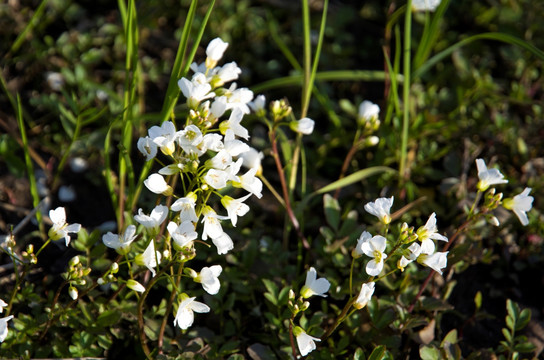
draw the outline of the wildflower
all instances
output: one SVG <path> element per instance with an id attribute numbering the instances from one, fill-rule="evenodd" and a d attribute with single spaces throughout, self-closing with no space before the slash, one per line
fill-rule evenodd
<path id="1" fill-rule="evenodd" d="M 264 116 L 266 113 L 265 104 L 266 106 L 266 99 L 264 95 L 258 95 L 252 102 L 248 103 L 248 105 L 254 113 L 258 116 Z"/>
<path id="2" fill-rule="evenodd" d="M 158 262 L 159 264 L 161 260 L 161 253 L 155 250 L 155 242 L 152 238 L 149 244 L 144 252 L 135 258 L 137 264 L 146 266 L 151 273 L 152 273 L 153 278 L 156 274 L 155 267 L 156 267 Z"/>
<path id="3" fill-rule="evenodd" d="M 128 288 L 134 291 L 142 293 L 145 291 L 145 287 L 141 284 L 135 280 L 131 279 L 129 279 L 126 284 Z"/>
<path id="4" fill-rule="evenodd" d="M 366 122 L 369 121 L 377 119 L 379 114 L 380 110 L 379 106 L 367 100 L 364 100 L 359 106 L 358 113 L 358 117 L 364 121 Z"/>
<path id="5" fill-rule="evenodd" d="M 447 256 L 448 252 L 437 252 L 430 255 L 422 254 L 418 257 L 417 261 L 431 268 L 438 273 L 442 274 L 442 269 L 447 266 Z"/>
<path id="6" fill-rule="evenodd" d="M 207 241 L 208 236 L 213 239 L 217 238 L 223 234 L 223 231 L 219 220 L 224 220 L 228 218 L 223 216 L 218 215 L 210 206 L 205 206 L 202 210 L 203 219 L 202 221 L 204 224 L 202 234 L 202 239 Z"/>
<path id="7" fill-rule="evenodd" d="M 152 140 L 160 149 L 164 154 L 170 156 L 174 153 L 175 149 L 175 142 L 180 133 L 176 131 L 174 124 L 170 121 L 164 121 L 161 126 L 152 126 L 148 131 L 149 136 Z"/>
<path id="8" fill-rule="evenodd" d="M 247 151 L 240 154 L 240 155 L 243 160 L 242 165 L 248 169 L 255 168 L 257 169 L 256 174 L 262 174 L 262 167 L 261 162 L 264 157 L 264 156 L 263 152 L 260 152 L 255 149 L 250 147 Z"/>
<path id="9" fill-rule="evenodd" d="M 401 257 L 397 262 L 397 268 L 401 270 L 402 271 L 404 271 L 405 267 L 414 260 L 412 260 L 407 259 L 405 256 L 401 256 Z"/>
<path id="10" fill-rule="evenodd" d="M 119 235 L 109 232 L 102 236 L 102 240 L 104 244 L 108 247 L 115 249 L 118 253 L 122 254 L 126 254 L 128 251 L 131 243 L 135 240 L 136 236 L 136 225 L 129 225 L 126 229 L 123 235 Z"/>
<path id="11" fill-rule="evenodd" d="M 201 283 L 205 291 L 212 295 L 217 294 L 220 288 L 220 282 L 218 278 L 222 271 L 222 267 L 219 265 L 214 265 L 214 266 L 202 268 L 198 276 L 194 277 L 194 281 Z"/>
<path id="12" fill-rule="evenodd" d="M 232 250 L 234 247 L 233 241 L 227 233 L 223 232 L 222 234 L 215 238 L 212 238 L 212 242 L 213 242 L 217 249 L 218 254 L 220 255 L 228 253 L 228 251 Z"/>
<path id="13" fill-rule="evenodd" d="M 57 72 L 49 72 L 47 73 L 46 74 L 46 80 L 50 88 L 55 91 L 60 91 L 64 88 L 65 80 L 62 74 Z"/>
<path id="14" fill-rule="evenodd" d="M 352 253 L 352 257 L 357 258 L 359 258 L 363 253 L 362 246 L 364 243 L 369 241 L 372 237 L 372 235 L 368 232 L 364 230 L 357 241 L 357 246 L 353 249 Z"/>
<path id="15" fill-rule="evenodd" d="M 224 170 L 214 169 L 213 168 L 209 170 L 208 171 L 204 177 L 204 181 L 213 188 L 216 189 L 221 189 L 227 186 L 228 176 L 228 175 Z"/>
<path id="16" fill-rule="evenodd" d="M 237 216 L 243 216 L 250 210 L 249 206 L 243 203 L 251 194 L 249 194 L 241 198 L 235 199 L 226 195 L 221 199 L 221 202 L 227 211 L 227 212 L 233 226 L 236 226 L 237 220 Z"/>
<path id="17" fill-rule="evenodd" d="M 3 318 L 0 318 L 0 343 L 2 343 L 6 338 L 8 334 L 8 327 L 7 322 L 13 318 L 15 316 L 11 315 Z"/>
<path id="18" fill-rule="evenodd" d="M 235 135 L 233 129 L 229 129 L 225 131 L 224 144 L 224 148 L 227 153 L 232 156 L 238 156 L 243 153 L 249 151 L 249 146 L 245 143 L 239 140 L 235 139 Z"/>
<path id="19" fill-rule="evenodd" d="M 236 62 L 231 62 L 226 64 L 219 68 L 213 69 L 215 70 L 210 82 L 213 88 L 222 86 L 226 83 L 237 79 L 241 73 L 241 69 L 237 66 Z"/>
<path id="20" fill-rule="evenodd" d="M 169 196 L 173 194 L 173 188 L 167 184 L 163 177 L 159 174 L 154 173 L 149 176 L 145 181 L 144 179 L 144 185 L 152 192 L 156 194 L 161 194 L 165 196 Z"/>
<path id="21" fill-rule="evenodd" d="M 0 300 L 0 313 L 2 313 L 5 306 L 6 307 L 9 305 L 6 302 L 1 299 Z"/>
<path id="22" fill-rule="evenodd" d="M 146 228 L 149 229 L 158 229 L 159 227 L 168 215 L 169 210 L 167 206 L 161 205 L 157 205 L 151 212 L 149 216 L 144 214 L 141 208 L 139 208 L 138 215 L 133 216 L 135 220 Z"/>
<path id="23" fill-rule="evenodd" d="M 374 292 L 375 288 L 375 283 L 373 282 L 369 282 L 371 283 L 366 283 L 362 284 L 360 292 L 354 304 L 353 303 L 354 308 L 359 309 L 361 309 L 366 306 Z"/>
<path id="24" fill-rule="evenodd" d="M 59 207 L 54 210 L 49 210 L 49 216 L 54 225 L 51 228 L 48 233 L 49 238 L 52 240 L 58 240 L 64 238 L 66 246 L 68 246 L 70 242 L 70 237 L 67 233 L 75 233 L 79 232 L 81 228 L 81 224 L 70 224 L 70 225 L 66 223 L 66 215 L 64 207 Z"/>
<path id="25" fill-rule="evenodd" d="M 412 9 L 415 11 L 429 11 L 434 12 L 436 9 L 440 4 L 441 0 L 413 0 L 412 3 Z"/>
<path id="26" fill-rule="evenodd" d="M 203 136 L 200 129 L 195 125 L 188 125 L 185 129 L 181 131 L 177 141 L 184 151 L 188 154 L 194 153 L 200 155 L 201 151 L 198 146 L 203 140 Z"/>
<path id="27" fill-rule="evenodd" d="M 182 329 L 187 329 L 193 324 L 194 320 L 194 312 L 202 313 L 206 313 L 210 311 L 210 308 L 206 304 L 196 301 L 195 302 L 196 297 L 189 297 L 184 292 L 181 296 L 182 300 L 178 307 L 174 321 L 174 326 L 178 325 Z"/>
<path id="28" fill-rule="evenodd" d="M 308 118 L 303 118 L 299 120 L 291 122 L 289 124 L 291 129 L 296 132 L 305 135 L 309 135 L 313 132 L 315 123 L 312 119 Z"/>
<path id="29" fill-rule="evenodd" d="M 233 186 L 238 187 L 242 187 L 242 188 L 260 198 L 262 197 L 262 189 L 263 185 L 261 180 L 255 176 L 257 172 L 257 168 L 251 168 L 243 175 L 239 177 L 239 182 L 233 183 Z"/>
<path id="30" fill-rule="evenodd" d="M 298 347 L 299 350 L 302 356 L 306 356 L 308 354 L 312 351 L 316 349 L 315 341 L 322 341 L 318 338 L 309 335 L 300 327 L 296 326 L 293 330 L 293 334 L 295 335 Z"/>
<path id="31" fill-rule="evenodd" d="M 205 63 L 207 68 L 210 69 L 214 68 L 219 60 L 223 57 L 223 55 L 229 44 L 221 39 L 219 38 L 214 38 L 208 45 L 206 49 L 206 53 L 207 57 Z"/>
<path id="32" fill-rule="evenodd" d="M 180 212 L 180 222 L 183 222 L 189 220 L 193 222 L 197 222 L 198 220 L 195 209 L 197 197 L 195 193 L 191 192 L 184 197 L 178 199 L 171 205 L 170 209 L 173 211 Z"/>
<path id="33" fill-rule="evenodd" d="M 386 238 L 380 235 L 376 235 L 369 240 L 362 243 L 361 248 L 362 251 L 365 255 L 374 258 L 367 263 L 366 270 L 367 274 L 371 276 L 376 276 L 380 274 L 383 268 L 384 264 L 384 259 L 388 257 L 384 253 L 386 246 Z"/>
<path id="34" fill-rule="evenodd" d="M 483 192 L 489 188 L 489 186 L 499 184 L 508 183 L 508 180 L 504 179 L 504 175 L 500 174 L 499 170 L 493 168 L 491 169 L 487 169 L 486 165 L 483 159 L 476 159 L 476 165 L 477 165 L 479 181 L 477 185 L 478 190 Z"/>
<path id="35" fill-rule="evenodd" d="M 156 156 L 158 148 L 156 143 L 153 140 L 153 139 L 148 136 L 139 138 L 137 145 L 138 150 L 146 157 L 146 161 L 148 161 L 152 159 Z"/>
<path id="36" fill-rule="evenodd" d="M 308 298 L 314 295 L 323 296 L 321 297 L 326 297 L 325 293 L 329 290 L 330 286 L 330 282 L 325 278 L 321 278 L 317 279 L 317 275 L 316 270 L 311 266 L 307 273 L 305 285 L 301 288 L 301 294 L 304 298 Z"/>
<path id="37" fill-rule="evenodd" d="M 195 225 L 189 220 L 184 220 L 179 226 L 175 223 L 171 222 L 167 225 L 167 229 L 170 234 L 176 245 L 182 248 L 190 244 L 194 240 L 198 237 L 198 233 L 195 230 Z"/>
<path id="38" fill-rule="evenodd" d="M 253 98 L 253 92 L 246 88 L 242 88 L 236 89 L 236 84 L 234 83 L 230 88 L 227 93 L 227 109 L 236 109 L 240 110 L 244 114 L 249 114 L 250 112 L 249 106 L 247 105 Z"/>
<path id="39" fill-rule="evenodd" d="M 526 226 L 529 222 L 526 212 L 531 210 L 534 199 L 533 197 L 529 195 L 531 188 L 525 188 L 523 192 L 515 196 L 511 199 L 509 198 L 504 200 L 503 205 L 506 209 L 513 210 L 523 226 Z"/>
<path id="40" fill-rule="evenodd" d="M 432 239 L 444 241 L 448 242 L 448 238 L 442 235 L 437 232 L 436 219 L 436 214 L 433 212 L 424 226 L 419 228 L 416 232 L 416 234 L 421 242 L 422 252 L 428 254 L 434 253 L 435 245 Z"/>
<path id="41" fill-rule="evenodd" d="M 207 99 L 215 97 L 215 93 L 210 90 L 212 90 L 211 85 L 207 83 L 205 75 L 201 73 L 197 73 L 191 80 L 185 78 L 181 78 L 178 82 L 178 86 L 184 95 L 187 99 L 187 104 L 190 109 L 196 109 L 201 102 Z"/>
<path id="42" fill-rule="evenodd" d="M 379 218 L 382 223 L 388 225 L 391 221 L 390 210 L 394 201 L 394 197 L 389 198 L 379 198 L 372 202 L 367 203 L 364 208 L 367 212 Z"/>
<path id="43" fill-rule="evenodd" d="M 240 124 L 243 118 L 244 114 L 239 108 L 234 108 L 230 115 L 229 119 L 220 123 L 219 128 L 222 134 L 226 134 L 227 129 L 232 129 L 235 135 L 244 139 L 248 141 L 249 135 L 248 130 Z"/>

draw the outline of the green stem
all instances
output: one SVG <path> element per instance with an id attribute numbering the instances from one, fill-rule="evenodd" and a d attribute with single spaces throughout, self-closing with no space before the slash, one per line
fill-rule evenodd
<path id="1" fill-rule="evenodd" d="M 402 184 L 408 177 L 406 166 L 407 156 L 408 138 L 410 115 L 410 82 L 411 62 L 410 64 L 411 56 L 411 22 L 412 18 L 411 5 L 411 0 L 408 0 L 405 15 L 404 47 L 404 54 L 403 73 L 404 77 L 403 86 L 403 121 L 401 145 L 400 163 L 399 167 L 400 183 Z"/>

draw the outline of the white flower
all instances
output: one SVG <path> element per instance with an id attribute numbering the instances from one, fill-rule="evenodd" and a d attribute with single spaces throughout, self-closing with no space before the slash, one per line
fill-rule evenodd
<path id="1" fill-rule="evenodd" d="M 315 123 L 312 119 L 306 117 L 296 121 L 294 121 L 289 124 L 291 129 L 296 132 L 299 133 L 306 135 L 310 135 L 313 132 Z"/>
<path id="2" fill-rule="evenodd" d="M 49 216 L 54 225 L 51 228 L 48 233 L 48 236 L 53 240 L 58 240 L 64 238 L 66 246 L 68 246 L 70 242 L 70 237 L 67 233 L 75 233 L 79 232 L 81 228 L 81 224 L 72 224 L 70 225 L 66 223 L 66 215 L 64 207 L 59 207 L 54 210 L 49 210 Z"/>
<path id="3" fill-rule="evenodd" d="M 144 214 L 141 208 L 138 211 L 138 215 L 135 215 L 134 218 L 136 221 L 148 229 L 158 229 L 158 228 L 166 218 L 169 210 L 167 206 L 161 205 L 157 205 L 151 212 L 149 216 Z"/>
<path id="4" fill-rule="evenodd" d="M 206 78 L 204 74 L 198 73 L 193 76 L 192 81 L 185 78 L 181 78 L 178 82 L 178 86 L 182 92 L 187 99 L 187 104 L 190 109 L 195 109 L 198 107 L 199 103 L 207 99 L 215 97 L 215 93 L 211 91 L 212 89 L 210 84 L 206 82 Z"/>
<path id="5" fill-rule="evenodd" d="M 353 249 L 352 253 L 352 257 L 357 258 L 359 258 L 363 253 L 362 246 L 364 243 L 369 241 L 372 237 L 372 235 L 368 232 L 364 230 L 357 241 L 357 246 Z"/>
<path id="6" fill-rule="evenodd" d="M 259 116 L 264 115 L 265 111 L 266 99 L 264 95 L 258 95 L 252 102 L 248 103 L 248 105 L 251 109 L 254 112 Z"/>
<path id="7" fill-rule="evenodd" d="M 156 274 L 155 268 L 160 261 L 162 256 L 160 252 L 155 250 L 155 242 L 152 238 L 149 244 L 144 252 L 136 257 L 136 262 L 137 264 L 146 266 L 152 274 L 153 278 Z"/>
<path id="8" fill-rule="evenodd" d="M 376 202 L 370 202 L 365 205 L 364 208 L 367 212 L 379 218 L 382 223 L 387 224 L 391 223 L 390 210 L 394 200 L 394 196 L 390 198 L 379 198 L 374 201 Z"/>
<path id="9" fill-rule="evenodd" d="M 6 302 L 1 299 L 0 300 L 0 313 L 2 313 L 5 306 L 6 307 L 9 305 Z"/>
<path id="10" fill-rule="evenodd" d="M 65 81 L 65 80 L 62 74 L 57 72 L 47 72 L 46 75 L 46 80 L 50 88 L 55 91 L 61 91 L 64 85 Z"/>
<path id="11" fill-rule="evenodd" d="M 235 135 L 233 129 L 229 129 L 225 131 L 224 143 L 224 147 L 225 151 L 227 151 L 229 155 L 234 156 L 238 156 L 243 153 L 249 151 L 249 146 L 245 143 L 239 140 L 235 139 Z"/>
<path id="12" fill-rule="evenodd" d="M 8 334 L 8 327 L 7 322 L 13 318 L 15 316 L 11 315 L 3 318 L 0 318 L 0 343 L 2 343 L 6 338 Z"/>
<path id="13" fill-rule="evenodd" d="M 126 284 L 128 288 L 134 291 L 142 293 L 145 291 L 145 287 L 141 284 L 135 280 L 131 279 L 129 279 Z"/>
<path id="14" fill-rule="evenodd" d="M 414 261 L 412 260 L 410 260 L 405 257 L 406 256 L 400 256 L 402 257 L 398 260 L 397 265 L 398 269 L 399 269 L 402 271 L 404 271 L 405 267 L 412 262 Z"/>
<path id="15" fill-rule="evenodd" d="M 199 156 L 203 153 L 199 147 L 199 145 L 203 140 L 203 136 L 200 129 L 195 125 L 189 125 L 183 129 L 180 133 L 178 139 L 178 143 L 187 154 L 195 153 Z"/>
<path id="16" fill-rule="evenodd" d="M 412 9 L 415 11 L 430 11 L 432 12 L 436 10 L 436 9 L 439 5 L 441 1 L 442 0 L 412 0 Z"/>
<path id="17" fill-rule="evenodd" d="M 419 228 L 416 232 L 416 234 L 421 243 L 422 252 L 426 254 L 430 254 L 434 253 L 435 249 L 435 245 L 432 240 L 448 241 L 448 238 L 442 235 L 437 232 L 436 219 L 436 214 L 433 212 L 424 226 Z"/>
<path id="18" fill-rule="evenodd" d="M 234 247 L 233 241 L 227 233 L 223 232 L 221 235 L 215 238 L 212 238 L 212 242 L 213 242 L 217 249 L 218 254 L 220 255 L 228 253 L 228 251 L 232 250 Z"/>
<path id="19" fill-rule="evenodd" d="M 384 259 L 388 257 L 384 253 L 386 246 L 386 238 L 380 235 L 376 235 L 369 240 L 362 243 L 361 248 L 362 251 L 365 255 L 374 258 L 367 263 L 366 270 L 367 274 L 371 276 L 378 276 L 381 272 L 383 268 L 384 264 Z"/>
<path id="20" fill-rule="evenodd" d="M 534 199 L 533 197 L 529 195 L 531 188 L 525 188 L 523 192 L 513 197 L 513 199 L 505 199 L 503 203 L 504 207 L 510 210 L 513 210 L 523 226 L 528 225 L 529 221 L 526 212 L 531 210 Z"/>
<path id="21" fill-rule="evenodd" d="M 237 66 L 236 62 L 231 62 L 226 64 L 219 68 L 215 68 L 214 74 L 213 74 L 211 82 L 214 87 L 218 87 L 222 86 L 226 83 L 237 79 L 241 73 L 241 69 Z"/>
<path id="22" fill-rule="evenodd" d="M 374 292 L 375 288 L 375 283 L 373 282 L 369 282 L 371 283 L 366 283 L 362 284 L 360 292 L 354 304 L 353 303 L 354 308 L 359 309 L 361 309 L 367 305 L 367 304 L 370 300 Z"/>
<path id="23" fill-rule="evenodd" d="M 139 138 L 137 145 L 138 150 L 146 157 L 146 161 L 148 161 L 152 159 L 156 156 L 158 148 L 156 143 L 153 140 L 153 139 L 148 136 Z"/>
<path id="24" fill-rule="evenodd" d="M 194 240 L 198 237 L 198 233 L 195 230 L 195 225 L 189 220 L 184 220 L 179 226 L 175 223 L 171 222 L 167 225 L 167 229 L 170 234 L 176 245 L 182 248 L 190 244 Z"/>
<path id="25" fill-rule="evenodd" d="M 367 100 L 365 100 L 359 105 L 358 112 L 358 117 L 365 121 L 369 121 L 378 117 L 380 110 L 379 106 Z"/>
<path id="26" fill-rule="evenodd" d="M 255 168 L 257 169 L 257 174 L 263 173 L 262 172 L 262 167 L 261 162 L 264 157 L 264 154 L 251 147 L 247 151 L 240 154 L 240 156 L 243 160 L 242 165 L 248 169 Z"/>
<path id="27" fill-rule="evenodd" d="M 305 356 L 312 351 L 316 349 L 315 341 L 322 341 L 318 338 L 309 335 L 300 327 L 296 326 L 293 332 L 296 337 L 297 344 L 301 355 Z"/>
<path id="28" fill-rule="evenodd" d="M 478 190 L 483 191 L 488 190 L 489 186 L 499 184 L 508 183 L 508 180 L 504 179 L 504 175 L 500 174 L 499 170 L 493 168 L 491 169 L 487 169 L 486 165 L 483 159 L 476 159 L 476 165 L 477 165 L 479 181 L 477 185 Z"/>
<path id="29" fill-rule="evenodd" d="M 233 226 L 236 226 L 237 220 L 237 216 L 243 216 L 250 210 L 249 206 L 243 203 L 251 194 L 249 194 L 241 198 L 235 199 L 226 195 L 221 199 L 221 202 L 227 211 L 227 212 Z"/>
<path id="30" fill-rule="evenodd" d="M 227 109 L 236 109 L 240 110 L 243 114 L 249 114 L 250 110 L 248 104 L 253 98 L 253 92 L 247 88 L 243 88 L 235 89 L 236 84 L 234 83 L 231 87 L 227 93 Z"/>
<path id="31" fill-rule="evenodd" d="M 183 301 L 179 304 L 174 321 L 174 326 L 178 326 L 182 329 L 187 329 L 193 324 L 194 320 L 194 312 L 202 313 L 206 313 L 210 311 L 210 308 L 205 304 L 194 300 L 196 297 L 189 298 L 186 294 L 182 294 Z"/>
<path id="32" fill-rule="evenodd" d="M 243 118 L 244 114 L 239 108 L 234 108 L 230 115 L 229 119 L 220 123 L 219 128 L 222 134 L 226 134 L 227 129 L 232 129 L 235 135 L 244 139 L 248 141 L 249 135 L 248 130 L 240 124 Z"/>
<path id="33" fill-rule="evenodd" d="M 262 197 L 262 189 L 263 185 L 261 180 L 255 176 L 257 172 L 257 168 L 251 168 L 243 175 L 239 177 L 239 182 L 233 183 L 233 186 L 238 187 L 242 187 L 242 188 L 260 198 Z"/>
<path id="34" fill-rule="evenodd" d="M 213 239 L 217 238 L 223 234 L 223 231 L 219 220 L 224 220 L 228 218 L 224 216 L 220 216 L 209 206 L 205 206 L 202 211 L 203 218 L 202 222 L 204 223 L 202 234 L 202 239 L 207 241 L 208 236 Z"/>
<path id="35" fill-rule="evenodd" d="M 152 126 L 148 131 L 149 136 L 152 140 L 160 149 L 164 154 L 169 156 L 173 154 L 175 150 L 175 142 L 180 133 L 176 131 L 174 124 L 170 121 L 164 121 L 161 126 Z"/>
<path id="36" fill-rule="evenodd" d="M 183 222 L 189 220 L 196 223 L 198 220 L 195 209 L 197 197 L 195 193 L 191 192 L 184 197 L 177 199 L 171 206 L 171 211 L 180 211 L 180 222 Z"/>
<path id="37" fill-rule="evenodd" d="M 218 190 L 226 187 L 228 179 L 228 175 L 224 170 L 214 169 L 213 168 L 209 170 L 208 171 L 204 177 L 204 181 L 213 188 Z"/>
<path id="38" fill-rule="evenodd" d="M 304 298 L 308 298 L 314 295 L 323 296 L 321 297 L 326 297 L 325 293 L 329 290 L 330 286 L 330 282 L 325 278 L 321 278 L 317 279 L 317 274 L 315 269 L 312 266 L 307 273 L 305 285 L 301 288 L 301 294 Z"/>
<path id="39" fill-rule="evenodd" d="M 144 179 L 144 185 L 152 192 L 156 194 L 161 194 L 167 196 L 173 195 L 173 189 L 168 185 L 164 179 L 160 174 L 154 173 L 149 176 L 145 181 Z"/>
<path id="40" fill-rule="evenodd" d="M 119 235 L 109 232 L 103 235 L 102 240 L 107 247 L 115 249 L 118 252 L 125 255 L 128 251 L 131 243 L 135 240 L 136 236 L 136 225 L 129 225 L 126 229 L 123 235 Z"/>
<path id="41" fill-rule="evenodd" d="M 210 69 L 215 67 L 217 63 L 222 57 L 229 44 L 221 39 L 219 38 L 214 38 L 208 45 L 206 49 L 206 56 L 207 54 L 206 63 L 206 67 Z"/>
<path id="42" fill-rule="evenodd" d="M 431 255 L 423 254 L 418 257 L 417 261 L 431 268 L 438 273 L 442 274 L 442 269 L 447 266 L 447 256 L 448 252 L 437 252 Z"/>
<path id="43" fill-rule="evenodd" d="M 194 278 L 194 281 L 201 283 L 205 291 L 209 293 L 210 295 L 214 295 L 218 293 L 220 288 L 220 282 L 218 278 L 222 271 L 222 267 L 219 265 L 214 265 L 214 266 L 202 268 L 198 276 Z"/>
<path id="44" fill-rule="evenodd" d="M 220 117 L 224 114 L 227 109 L 227 97 L 223 95 L 215 97 L 213 102 L 210 107 L 210 115 L 215 119 L 219 118 Z"/>

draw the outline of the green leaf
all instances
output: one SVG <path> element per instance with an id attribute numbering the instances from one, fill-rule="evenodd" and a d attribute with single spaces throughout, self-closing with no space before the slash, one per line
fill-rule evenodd
<path id="1" fill-rule="evenodd" d="M 276 284 L 272 281 L 267 279 L 262 279 L 262 281 L 264 284 L 268 292 L 275 296 L 276 297 L 278 293 L 278 288 Z"/>
<path id="2" fill-rule="evenodd" d="M 397 170 L 384 166 L 377 166 L 373 167 L 367 168 L 358 171 L 334 182 L 314 192 L 313 194 L 321 194 L 329 192 L 352 184 L 360 181 L 368 177 L 379 174 L 385 172 L 394 172 Z"/>
<path id="3" fill-rule="evenodd" d="M 506 324 L 507 326 L 512 332 L 515 331 L 515 321 L 512 317 L 508 315 L 506 318 Z"/>
<path id="4" fill-rule="evenodd" d="M 537 347 L 533 344 L 529 342 L 523 342 L 525 343 L 521 343 L 514 346 L 514 350 L 520 352 L 524 353 L 533 352 L 536 348 Z"/>
<path id="5" fill-rule="evenodd" d="M 519 316 L 520 309 L 518 304 L 509 299 L 507 299 L 507 303 L 506 304 L 508 315 L 512 317 L 515 323 L 516 322 Z"/>
<path id="6" fill-rule="evenodd" d="M 98 316 L 97 320 L 97 324 L 100 326 L 105 327 L 110 327 L 116 324 L 121 318 L 121 312 L 120 312 L 116 310 L 106 310 Z"/>
<path id="7" fill-rule="evenodd" d="M 337 200 L 329 194 L 325 194 L 323 197 L 323 201 L 325 216 L 328 223 L 336 232 L 339 226 L 340 218 L 340 213 L 341 209 L 339 204 Z"/>
<path id="8" fill-rule="evenodd" d="M 531 310 L 529 309 L 525 309 L 521 311 L 519 315 L 518 320 L 516 323 L 516 326 L 515 330 L 517 331 L 523 329 L 529 322 L 531 318 Z"/>
<path id="9" fill-rule="evenodd" d="M 366 358 L 364 354 L 364 352 L 361 348 L 357 348 L 354 354 L 353 359 L 354 360 L 366 360 Z"/>
<path id="10" fill-rule="evenodd" d="M 382 360 L 385 356 L 386 351 L 386 347 L 382 345 L 376 347 L 371 354 L 368 359 L 369 360 Z"/>
<path id="11" fill-rule="evenodd" d="M 358 212 L 355 210 L 351 210 L 347 215 L 341 226 L 340 230 L 339 231 L 339 237 L 343 237 L 348 236 L 356 232 L 358 225 L 357 221 L 358 219 Z M 357 236 L 360 234 L 356 234 L 353 236 Z"/>
<path id="12" fill-rule="evenodd" d="M 512 343 L 512 336 L 510 332 L 506 328 L 502 328 L 502 332 L 504 337 L 508 343 Z"/>
<path id="13" fill-rule="evenodd" d="M 444 337 L 441 343 L 441 347 L 445 347 L 447 343 L 448 344 L 456 344 L 458 341 L 458 334 L 456 329 L 453 329 Z"/>
<path id="14" fill-rule="evenodd" d="M 422 360 L 433 360 L 440 359 L 440 350 L 432 346 L 421 346 L 419 350 L 419 353 Z"/>
<path id="15" fill-rule="evenodd" d="M 264 293 L 265 298 L 269 300 L 272 304 L 277 306 L 278 304 L 278 302 L 275 296 L 270 293 L 266 292 L 268 293 Z"/>

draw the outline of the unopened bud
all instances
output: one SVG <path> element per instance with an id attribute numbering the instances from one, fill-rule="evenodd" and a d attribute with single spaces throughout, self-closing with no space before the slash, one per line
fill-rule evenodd
<path id="1" fill-rule="evenodd" d="M 71 260 L 70 258 L 69 265 L 73 267 L 74 266 L 80 263 L 80 261 L 79 256 L 74 256 Z"/>
<path id="2" fill-rule="evenodd" d="M 69 296 L 74 300 L 76 300 L 78 297 L 78 293 L 77 289 L 73 287 L 69 287 Z"/>
<path id="3" fill-rule="evenodd" d="M 117 262 L 114 262 L 111 266 L 111 273 L 115 274 L 116 273 L 118 272 L 119 268 L 119 266 Z"/>
<path id="4" fill-rule="evenodd" d="M 289 298 L 292 302 L 294 300 L 296 295 L 295 294 L 295 293 L 292 288 L 291 290 L 290 288 L 289 293 Z"/>
<path id="5" fill-rule="evenodd" d="M 304 301 L 301 307 L 301 311 L 305 311 L 307 308 L 308 310 L 308 308 L 310 304 L 308 301 Z"/>
<path id="6" fill-rule="evenodd" d="M 198 273 L 194 270 L 190 268 L 184 268 L 183 272 L 187 275 L 194 279 L 195 278 L 198 276 Z"/>

